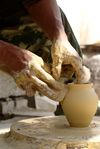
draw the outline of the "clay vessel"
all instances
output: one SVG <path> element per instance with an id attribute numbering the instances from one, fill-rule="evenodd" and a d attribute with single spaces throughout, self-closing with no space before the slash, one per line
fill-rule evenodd
<path id="1" fill-rule="evenodd" d="M 63 101 L 61 102 L 62 108 L 67 119 L 71 127 L 88 127 L 92 120 L 92 119 L 96 112 L 98 104 L 98 97 L 93 87 L 93 84 L 69 84 L 67 85 L 68 89 L 68 92 L 65 97 Z"/>

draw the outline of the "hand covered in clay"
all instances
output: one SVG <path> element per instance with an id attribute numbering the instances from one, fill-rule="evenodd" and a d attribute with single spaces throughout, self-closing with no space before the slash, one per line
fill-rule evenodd
<path id="1" fill-rule="evenodd" d="M 15 80 L 15 81 L 19 87 L 23 88 L 28 96 L 33 96 L 36 90 L 47 96 L 52 99 L 55 100 L 59 101 L 63 99 L 66 91 L 65 90 L 64 85 L 59 83 L 48 73 L 46 72 L 50 72 L 49 67 L 43 62 L 42 58 L 36 55 L 31 52 L 8 43 L 1 41 L 0 42 L 0 67 L 6 67 L 7 71 L 8 70 Z"/>
<path id="2" fill-rule="evenodd" d="M 82 59 L 77 52 L 66 39 L 66 42 L 61 41 L 57 40 L 53 42 L 52 51 L 52 60 L 53 58 L 52 72 L 55 79 L 59 79 L 61 75 L 63 65 L 64 66 L 71 65 L 72 67 L 72 72 L 74 72 L 76 76 L 76 82 L 79 83 L 87 83 L 89 81 L 90 77 L 90 73 L 89 69 L 84 66 L 83 67 L 82 60 Z"/>

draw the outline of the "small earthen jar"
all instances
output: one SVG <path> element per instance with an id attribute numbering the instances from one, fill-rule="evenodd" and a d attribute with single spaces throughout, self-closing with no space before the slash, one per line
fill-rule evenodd
<path id="1" fill-rule="evenodd" d="M 98 104 L 98 97 L 93 87 L 93 84 L 89 83 L 91 84 L 73 84 L 71 83 L 67 85 L 68 89 L 68 92 L 65 97 L 63 101 L 61 101 L 62 108 L 67 119 L 71 127 L 88 127 L 92 120 L 92 119 L 96 112 Z"/>

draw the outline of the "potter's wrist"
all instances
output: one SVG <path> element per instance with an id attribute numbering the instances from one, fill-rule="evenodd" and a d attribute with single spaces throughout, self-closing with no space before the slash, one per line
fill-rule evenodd
<path id="1" fill-rule="evenodd" d="M 51 40 L 52 40 L 55 41 L 53 40 L 64 41 L 68 41 L 67 35 L 66 34 L 63 28 L 60 29 L 58 28 L 52 31 Z"/>

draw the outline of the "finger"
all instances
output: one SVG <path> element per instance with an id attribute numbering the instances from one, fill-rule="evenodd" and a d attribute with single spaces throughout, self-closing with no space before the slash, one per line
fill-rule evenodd
<path id="1" fill-rule="evenodd" d="M 63 84 L 62 85 L 58 82 L 48 73 L 41 67 L 40 66 L 36 66 L 32 68 L 31 75 L 33 72 L 33 76 L 34 75 L 38 78 L 42 80 L 42 81 L 47 83 L 47 84 L 53 88 L 58 89 L 58 90 L 61 89 L 61 88 Z M 35 73 L 34 74 L 34 72 L 35 72 Z"/>
<path id="2" fill-rule="evenodd" d="M 32 76 L 32 80 L 35 86 L 36 86 L 36 90 L 40 91 L 42 94 L 50 98 L 51 99 L 55 100 L 56 101 L 62 101 L 64 98 L 67 91 L 67 90 L 64 86 L 60 91 L 53 89 L 52 89 L 45 83 L 39 79 L 35 76 Z"/>
<path id="3" fill-rule="evenodd" d="M 56 58 L 53 60 L 52 71 L 53 75 L 56 80 L 58 80 L 60 78 L 62 69 L 62 60 L 58 58 Z"/>
<path id="4" fill-rule="evenodd" d="M 80 83 L 84 78 L 84 72 L 82 63 L 82 59 L 80 58 L 78 58 L 74 56 L 70 57 L 69 58 L 69 63 L 73 66 L 75 73 L 77 83 Z"/>
<path id="5" fill-rule="evenodd" d="M 82 72 L 83 72 L 80 79 L 78 79 L 78 83 L 88 83 L 91 77 L 91 73 L 89 69 L 85 66 L 83 66 L 83 68 Z"/>
<path id="6" fill-rule="evenodd" d="M 14 76 L 15 81 L 18 86 L 25 91 L 26 91 L 26 95 L 30 97 L 34 96 L 34 95 L 36 91 L 35 86 L 34 88 L 33 83 L 32 84 L 30 78 L 31 78 L 27 72 L 24 74 L 19 74 L 19 76 L 18 77 Z"/>
<path id="7" fill-rule="evenodd" d="M 23 85 L 23 89 L 25 89 L 27 94 L 28 94 L 28 97 L 30 93 L 32 88 L 31 87 L 32 85 L 34 89 L 34 86 L 36 90 L 41 92 L 41 93 L 45 95 L 51 99 L 59 101 L 63 100 L 63 99 L 65 95 L 65 93 L 63 89 L 65 89 L 64 85 L 63 84 L 61 89 L 60 91 L 55 89 L 50 88 L 47 84 L 38 78 L 33 74 L 33 75 L 25 71 L 17 75 L 15 73 L 14 77 L 18 85 Z M 60 86 L 61 88 L 61 85 L 59 85 Z"/>

